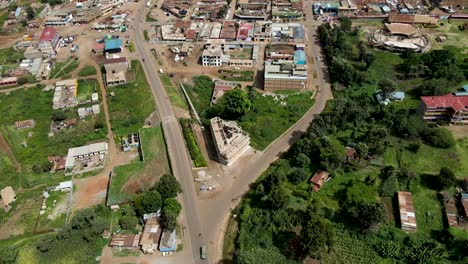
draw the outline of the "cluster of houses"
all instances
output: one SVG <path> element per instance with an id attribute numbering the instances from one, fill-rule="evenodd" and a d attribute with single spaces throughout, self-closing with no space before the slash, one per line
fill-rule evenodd
<path id="1" fill-rule="evenodd" d="M 141 250 L 147 254 L 155 254 L 158 250 L 164 254 L 172 254 L 176 249 L 178 243 L 176 235 L 176 230 L 164 230 L 159 223 L 159 214 L 154 213 L 152 214 L 145 214 L 143 218 L 144 225 L 143 232 L 136 234 L 116 234 L 112 235 L 109 246 L 117 250 L 127 249 L 134 250 Z M 109 233 L 105 231 L 107 237 Z"/>

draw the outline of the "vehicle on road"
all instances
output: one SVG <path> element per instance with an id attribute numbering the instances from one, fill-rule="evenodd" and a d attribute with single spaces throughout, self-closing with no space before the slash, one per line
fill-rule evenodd
<path id="1" fill-rule="evenodd" d="M 206 252 L 207 254 L 206 250 L 207 252 L 206 246 L 202 246 L 201 248 L 200 246 L 200 258 L 202 259 L 206 259 Z"/>

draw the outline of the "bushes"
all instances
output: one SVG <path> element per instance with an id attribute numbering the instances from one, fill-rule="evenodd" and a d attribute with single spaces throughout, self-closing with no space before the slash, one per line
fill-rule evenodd
<path id="1" fill-rule="evenodd" d="M 183 130 L 184 137 L 186 141 L 189 151 L 190 155 L 193 160 L 196 167 L 206 167 L 207 163 L 199 147 L 195 138 L 195 136 L 190 126 L 190 120 L 188 119 L 181 119 L 180 122 L 181 125 Z"/>
<path id="2" fill-rule="evenodd" d="M 435 147 L 442 148 L 449 148 L 455 146 L 456 142 L 449 130 L 448 130 L 444 128 L 435 128 L 431 129 L 428 129 L 424 132 L 423 137 L 426 142 L 431 145 Z"/>

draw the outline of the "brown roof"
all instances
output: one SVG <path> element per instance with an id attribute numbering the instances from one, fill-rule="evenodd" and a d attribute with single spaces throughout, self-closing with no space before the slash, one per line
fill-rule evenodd
<path id="1" fill-rule="evenodd" d="M 190 39 L 191 40 L 195 39 L 195 38 L 197 34 L 197 32 L 196 31 L 192 29 L 189 29 L 187 30 L 185 35 L 186 39 Z"/>
<path id="2" fill-rule="evenodd" d="M 416 32 L 416 28 L 413 26 L 408 24 L 398 23 L 386 23 L 385 26 L 390 33 L 392 34 L 396 34 L 409 36 L 415 34 Z"/>
<path id="3" fill-rule="evenodd" d="M 184 29 L 189 29 L 191 27 L 192 21 L 188 20 L 177 20 L 175 24 L 175 28 Z"/>
<path id="4" fill-rule="evenodd" d="M 35 121 L 31 119 L 32 120 L 24 120 L 15 122 L 16 129 L 26 128 L 33 127 L 34 127 L 35 123 Z"/>
<path id="5" fill-rule="evenodd" d="M 9 205 L 12 202 L 16 200 L 16 194 L 11 186 L 8 186 L 6 187 L 0 191 L 0 196 L 2 200 L 5 205 Z"/>
<path id="6" fill-rule="evenodd" d="M 417 227 L 414 207 L 411 193 L 409 192 L 398 192 L 398 198 L 400 217 L 401 225 L 401 229 L 408 232 L 416 232 Z"/>
<path id="7" fill-rule="evenodd" d="M 445 208 L 445 212 L 448 223 L 451 226 L 457 226 L 458 222 L 457 221 L 457 211 L 454 199 L 448 193 L 444 192 L 443 194 L 442 192 L 442 196 Z"/>
<path id="8" fill-rule="evenodd" d="M 223 21 L 223 26 L 220 35 L 219 39 L 235 39 L 236 37 L 236 29 L 235 24 L 236 26 L 236 21 Z"/>
<path id="9" fill-rule="evenodd" d="M 140 233 L 136 235 L 134 234 L 117 234 L 113 235 L 109 244 L 111 247 L 115 247 L 134 248 L 138 248 L 139 238 L 140 240 Z"/>
<path id="10" fill-rule="evenodd" d="M 324 183 L 329 177 L 329 173 L 324 171 L 318 170 L 317 170 L 313 176 L 310 181 L 313 185 L 314 190 L 317 191 L 322 187 Z"/>
<path id="11" fill-rule="evenodd" d="M 156 217 L 152 217 L 148 219 L 147 218 L 141 238 L 139 245 L 150 244 L 158 244 L 161 234 L 161 228 Z"/>
<path id="12" fill-rule="evenodd" d="M 355 149 L 350 147 L 346 147 L 345 152 L 346 157 L 349 158 L 354 158 L 356 155 L 356 151 Z"/>
<path id="13" fill-rule="evenodd" d="M 104 62 L 105 65 L 108 64 L 118 63 L 127 62 L 127 58 L 125 57 L 118 57 L 120 58 L 116 58 L 106 59 Z"/>

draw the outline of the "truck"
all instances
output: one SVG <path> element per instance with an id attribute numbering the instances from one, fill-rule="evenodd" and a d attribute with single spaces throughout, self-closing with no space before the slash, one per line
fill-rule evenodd
<path id="1" fill-rule="evenodd" d="M 200 258 L 204 260 L 205 258 L 206 260 L 206 250 L 207 252 L 206 246 L 202 246 L 201 248 L 200 246 Z"/>

